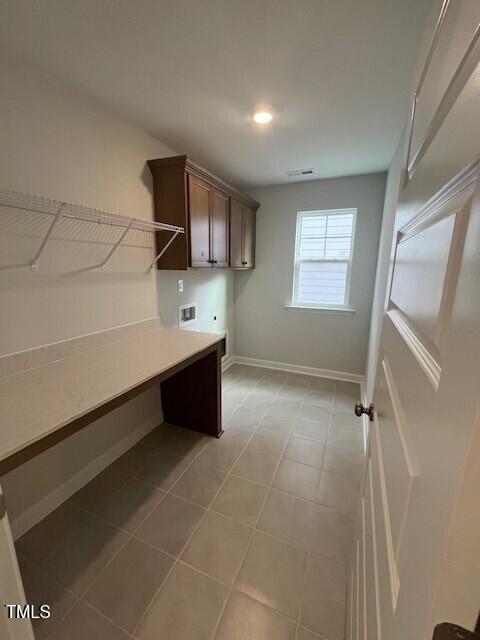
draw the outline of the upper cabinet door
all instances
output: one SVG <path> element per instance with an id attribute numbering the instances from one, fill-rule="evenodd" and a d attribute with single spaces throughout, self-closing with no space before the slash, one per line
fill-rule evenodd
<path id="1" fill-rule="evenodd" d="M 242 268 L 243 254 L 243 232 L 242 211 L 243 207 L 239 202 L 232 198 L 230 205 L 230 267 L 235 268 Z"/>
<path id="2" fill-rule="evenodd" d="M 242 267 L 247 268 L 255 268 L 255 238 L 256 216 L 255 210 L 244 206 L 243 209 L 243 248 Z"/>
<path id="3" fill-rule="evenodd" d="M 212 188 L 210 195 L 210 222 L 211 244 L 211 257 L 213 261 L 213 266 L 218 267 L 228 267 L 229 229 L 229 197 L 225 194 Z"/>
<path id="4" fill-rule="evenodd" d="M 192 267 L 207 267 L 211 266 L 210 247 L 210 226 L 209 222 L 210 214 L 210 188 L 208 184 L 189 174 L 188 179 L 189 203 L 190 241 L 190 263 Z"/>

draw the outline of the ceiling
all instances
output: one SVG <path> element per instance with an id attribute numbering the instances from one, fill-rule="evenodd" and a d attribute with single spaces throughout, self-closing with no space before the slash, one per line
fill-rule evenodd
<path id="1" fill-rule="evenodd" d="M 0 39 L 7 48 L 43 66 L 75 86 L 107 103 L 179 153 L 185 153 L 240 186 L 257 186 L 299 180 L 285 176 L 287 170 L 315 168 L 309 179 L 376 172 L 387 168 L 406 118 L 411 74 L 430 0 L 40 0 L 2 0 L 0 8 Z M 251 115 L 259 104 L 272 108 L 275 119 L 266 127 L 253 126 Z"/>

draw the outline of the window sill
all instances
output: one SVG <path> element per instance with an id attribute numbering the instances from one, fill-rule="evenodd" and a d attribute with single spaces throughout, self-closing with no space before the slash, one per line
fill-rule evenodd
<path id="1" fill-rule="evenodd" d="M 284 306 L 287 310 L 299 312 L 312 312 L 317 313 L 317 312 L 336 315 L 354 315 L 356 312 L 356 310 L 352 308 L 342 307 L 334 308 L 336 307 L 315 307 L 303 306 L 288 304 Z"/>

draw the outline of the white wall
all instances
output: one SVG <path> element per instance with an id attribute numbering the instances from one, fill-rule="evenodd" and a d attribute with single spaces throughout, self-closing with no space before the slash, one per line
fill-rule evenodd
<path id="1" fill-rule="evenodd" d="M 227 332 L 227 355 L 233 355 L 234 315 L 234 273 L 229 270 L 207 270 L 198 268 L 185 271 L 157 271 L 159 314 L 165 326 L 178 326 L 178 305 L 197 303 L 197 321 L 186 327 L 191 330 L 197 330 L 211 332 Z M 177 286 L 178 279 L 184 279 L 184 293 L 178 293 Z"/>
<path id="2" fill-rule="evenodd" d="M 0 59 L 0 84 L 3 90 L 0 105 L 0 187 L 54 198 L 138 217 L 152 218 L 151 176 L 146 164 L 146 159 L 171 155 L 175 152 L 98 103 L 34 66 L 9 57 L 2 52 Z M 194 329 L 233 329 L 233 274 L 180 272 L 185 284 L 185 294 L 175 294 L 177 274 L 145 274 L 130 260 L 127 267 L 118 264 L 107 271 L 74 272 L 73 266 L 87 265 L 88 243 L 70 243 L 65 250 L 50 244 L 43 258 L 40 271 L 35 273 L 26 268 L 0 270 L 0 355 L 148 318 L 160 312 L 166 324 L 176 324 L 176 305 L 182 300 L 199 302 L 200 318 Z M 161 410 L 158 389 L 153 389 L 2 479 L 11 517 L 20 518 L 72 477 L 139 427 L 159 415 Z M 0 215 L 0 232 L 9 232 L 8 252 L 28 259 L 31 254 L 23 225 L 20 236 L 5 228 L 5 216 Z"/>
<path id="3" fill-rule="evenodd" d="M 255 271 L 235 274 L 235 354 L 243 356 L 357 374 L 364 374 L 374 277 L 385 187 L 385 174 L 374 174 L 255 189 L 252 194 L 261 204 L 257 217 L 257 261 Z M 287 310 L 284 305 L 291 301 L 296 220 L 296 211 L 357 207 L 358 213 L 351 287 L 351 305 L 356 311 L 354 315 L 334 315 L 318 311 L 301 311 Z"/>

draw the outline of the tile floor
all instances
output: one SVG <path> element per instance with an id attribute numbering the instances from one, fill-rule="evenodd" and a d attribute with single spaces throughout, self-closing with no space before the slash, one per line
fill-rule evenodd
<path id="1" fill-rule="evenodd" d="M 272 640 L 344 640 L 346 573 L 362 470 L 362 422 L 353 416 L 353 402 L 359 398 L 358 385 L 234 364 L 223 376 L 224 434 L 218 441 L 168 425 L 161 425 L 49 516 L 16 542 L 28 602 L 52 604 L 52 619 L 35 623 L 36 640 Z"/>

